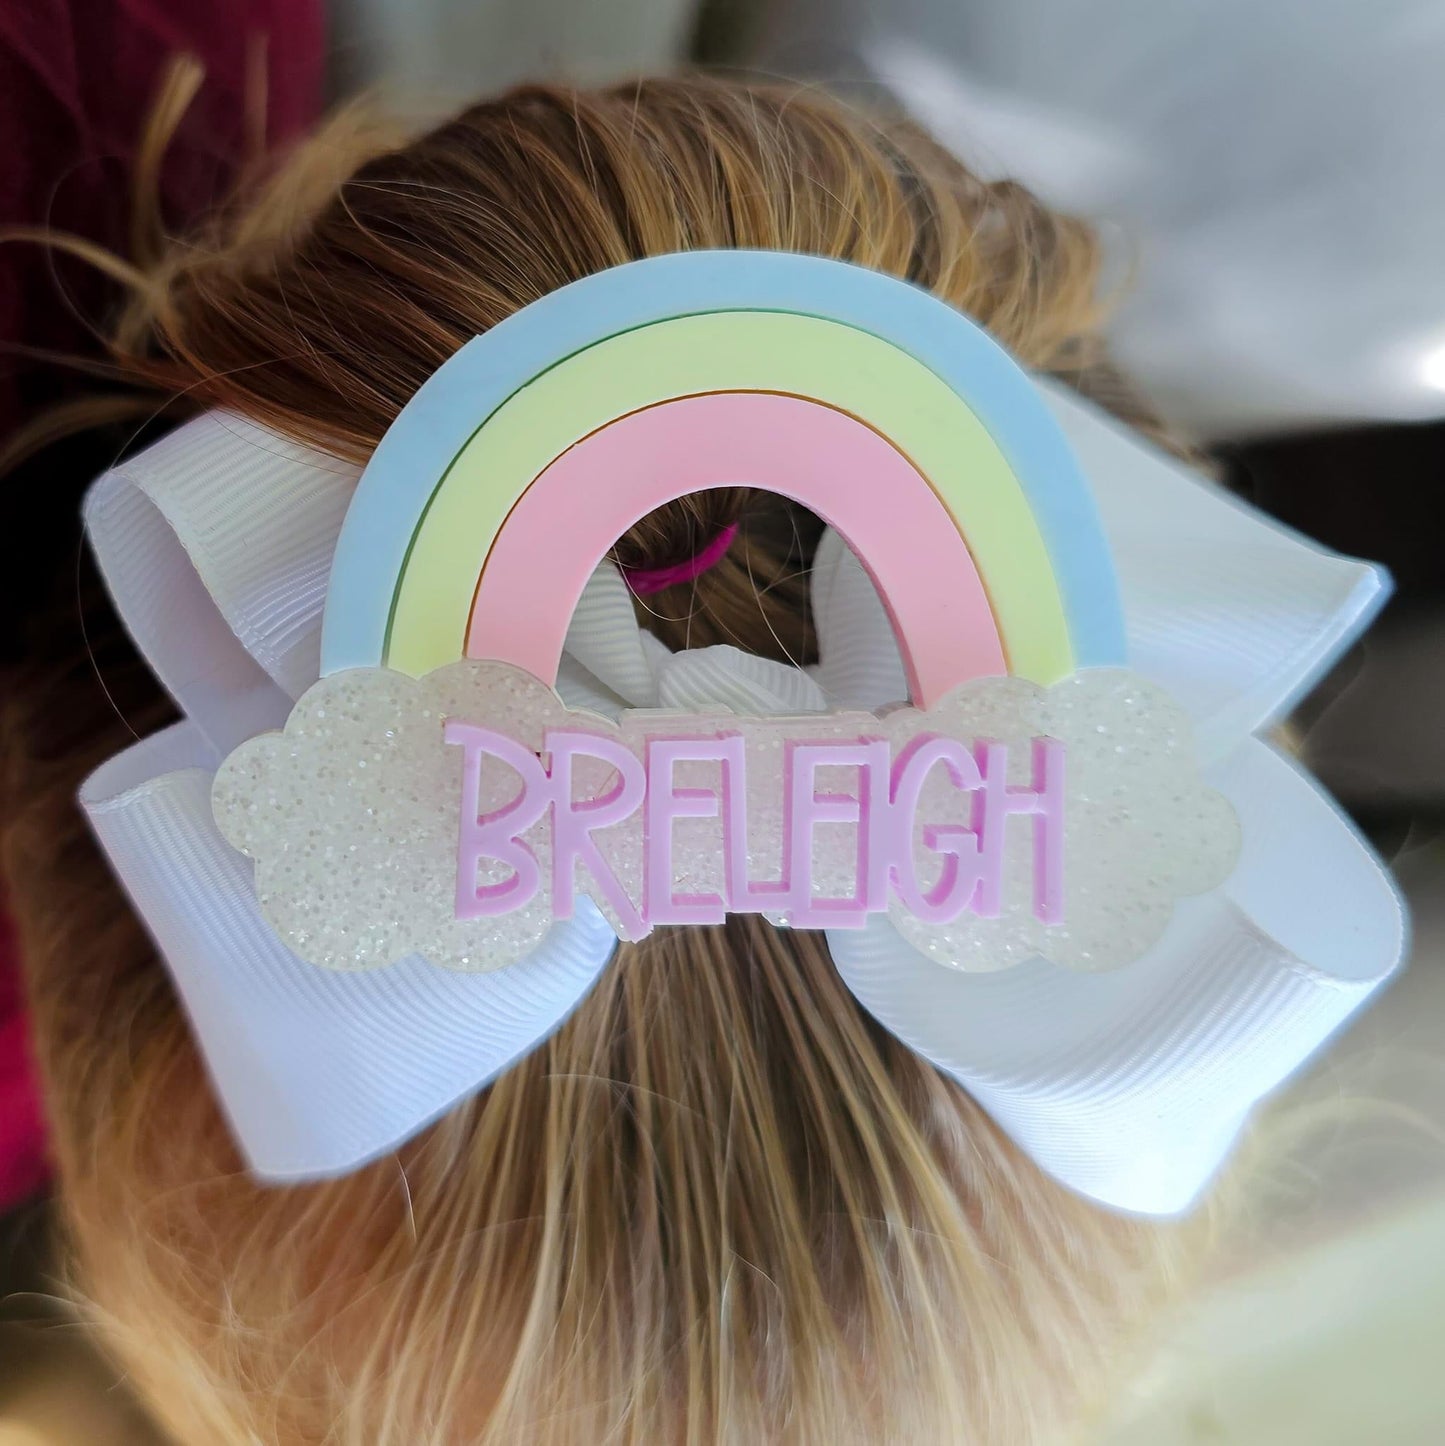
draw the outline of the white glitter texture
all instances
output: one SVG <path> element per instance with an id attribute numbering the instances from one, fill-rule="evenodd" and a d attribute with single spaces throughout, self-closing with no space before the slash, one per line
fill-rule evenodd
<path id="1" fill-rule="evenodd" d="M 971 971 L 1001 969 L 1039 954 L 1071 968 L 1104 969 L 1137 959 L 1161 935 L 1178 897 L 1210 891 L 1228 875 L 1240 847 L 1237 821 L 1228 803 L 1198 779 L 1186 716 L 1162 691 L 1120 670 L 1085 670 L 1047 690 L 1014 678 L 982 679 L 962 686 L 933 709 L 759 719 L 646 711 L 624 713 L 620 724 L 568 709 L 551 689 L 522 671 L 494 663 L 461 661 L 418 680 L 383 669 L 353 670 L 325 677 L 299 700 L 283 732 L 264 735 L 238 747 L 217 773 L 212 802 L 222 835 L 255 861 L 259 906 L 282 940 L 302 959 L 332 969 L 375 968 L 417 952 L 441 967 L 469 971 L 500 967 L 526 956 L 551 924 L 550 822 L 545 817 L 524 835 L 541 865 L 544 886 L 525 908 L 499 918 L 458 920 L 454 915 L 462 749 L 443 744 L 442 723 L 453 716 L 494 728 L 540 752 L 545 728 L 565 725 L 620 738 L 640 752 L 643 737 L 742 732 L 747 744 L 749 878 L 757 882 L 782 876 L 784 740 L 887 738 L 894 757 L 920 732 L 1001 741 L 1010 745 L 1010 782 L 1030 782 L 1032 739 L 1051 736 L 1066 745 L 1064 923 L 1046 926 L 1033 916 L 1033 821 L 1017 816 L 1007 823 L 1002 912 L 991 920 L 965 912 L 951 925 L 923 925 L 894 899 L 889 916 L 902 935 L 938 963 Z M 718 820 L 687 819 L 675 824 L 674 875 L 678 895 L 718 892 L 722 886 L 722 833 Z M 851 895 L 855 874 L 856 828 L 833 823 L 816 829 L 813 876 L 815 897 Z M 642 812 L 594 837 L 630 898 L 641 897 Z M 924 790 L 919 820 L 969 823 L 971 802 L 935 768 Z M 517 774 L 491 757 L 482 771 L 482 811 L 502 807 L 517 792 Z M 578 799 L 607 791 L 610 771 L 598 761 L 579 759 L 575 786 Z M 719 764 L 680 765 L 675 780 L 679 787 L 718 788 Z M 821 770 L 818 788 L 855 794 L 857 770 Z M 937 879 L 940 860 L 921 845 L 922 822 L 916 830 L 920 885 Z M 579 868 L 576 888 L 596 895 L 592 879 Z"/>

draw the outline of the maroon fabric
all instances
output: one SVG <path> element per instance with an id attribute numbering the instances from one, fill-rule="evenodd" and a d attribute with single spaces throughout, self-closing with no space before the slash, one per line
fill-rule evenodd
<path id="1" fill-rule="evenodd" d="M 199 59 L 206 80 L 167 150 L 160 185 L 162 219 L 177 228 L 223 197 L 244 154 L 248 54 L 264 41 L 268 142 L 281 145 L 309 125 L 318 113 L 323 87 L 325 32 L 322 0 L 0 0 L 0 226 L 46 227 L 72 232 L 125 256 L 129 249 L 132 162 L 167 64 L 182 53 Z M 0 439 L 47 406 L 97 389 L 94 379 L 34 358 L 35 349 L 98 357 L 97 331 L 115 300 L 113 286 L 82 263 L 31 244 L 0 244 Z M 83 445 L 54 449 L 0 485 L 0 661 L 25 655 L 26 621 L 74 593 L 80 493 L 104 454 Z M 45 1179 L 44 1130 L 32 1070 L 13 937 L 0 912 L 0 1211 L 38 1189 Z"/>
<path id="2" fill-rule="evenodd" d="M 126 253 L 130 202 L 130 164 L 167 63 L 181 53 L 196 56 L 206 69 L 205 85 L 178 131 L 162 172 L 162 212 L 175 225 L 219 199 L 243 151 L 247 50 L 265 43 L 269 140 L 286 141 L 315 119 L 323 82 L 324 20 L 319 0 L 0 0 L 0 136 L 6 154 L 0 169 L 0 225 L 54 225 Z M 40 247 L 12 244 L 0 248 L 0 338 L 32 346 L 95 352 L 90 323 L 103 316 L 109 299 L 106 282 L 73 261 L 52 259 Z M 0 437 L 57 392 L 76 391 L 84 381 L 35 373 L 23 360 L 0 368 Z M 74 303 L 68 306 L 56 289 L 57 276 Z"/>
<path id="3" fill-rule="evenodd" d="M 13 936 L 5 918 L 0 914 L 0 1212 L 40 1190 L 48 1174 L 45 1145 L 46 1133 L 28 1038 L 27 1021 L 20 993 L 19 973 Z"/>

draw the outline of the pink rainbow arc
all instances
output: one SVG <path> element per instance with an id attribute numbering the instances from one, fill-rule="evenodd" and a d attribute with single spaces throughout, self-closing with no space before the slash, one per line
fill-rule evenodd
<path id="1" fill-rule="evenodd" d="M 730 392 L 680 398 L 620 417 L 569 448 L 539 474 L 505 520 L 474 590 L 465 655 L 515 664 L 554 684 L 567 630 L 587 579 L 616 539 L 649 511 L 689 493 L 736 486 L 755 487 L 794 499 L 830 524 L 862 560 L 885 603 L 904 657 L 914 706 L 926 707 L 969 678 L 1007 674 L 1008 667 L 993 612 L 968 547 L 945 507 L 912 462 L 887 439 L 847 413 L 818 402 L 771 393 Z"/>

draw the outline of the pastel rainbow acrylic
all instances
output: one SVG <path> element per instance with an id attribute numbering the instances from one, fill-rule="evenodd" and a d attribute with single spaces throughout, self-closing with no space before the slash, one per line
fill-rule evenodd
<path id="1" fill-rule="evenodd" d="M 676 496 L 713 487 L 752 486 L 794 497 L 834 525 L 868 568 L 903 641 L 914 699 L 924 704 L 973 677 L 1007 673 L 1047 685 L 1082 667 L 1124 663 L 1123 622 L 1111 559 L 1091 495 L 1057 427 L 1025 373 L 979 328 L 941 301 L 902 281 L 836 261 L 771 253 L 695 252 L 641 261 L 574 283 L 524 308 L 461 350 L 420 389 L 382 441 L 359 484 L 336 550 L 323 630 L 323 671 L 382 665 L 419 676 L 464 656 L 514 662 L 551 681 L 575 601 L 595 564 L 638 517 Z"/>

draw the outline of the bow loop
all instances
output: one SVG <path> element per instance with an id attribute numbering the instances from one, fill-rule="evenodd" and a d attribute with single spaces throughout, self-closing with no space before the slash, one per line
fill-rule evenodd
<path id="1" fill-rule="evenodd" d="M 826 712 L 828 700 L 816 682 L 804 671 L 747 653 L 726 644 L 672 655 L 660 674 L 659 707 L 690 712 L 707 712 L 722 708 L 741 715 L 778 716 Z"/>

